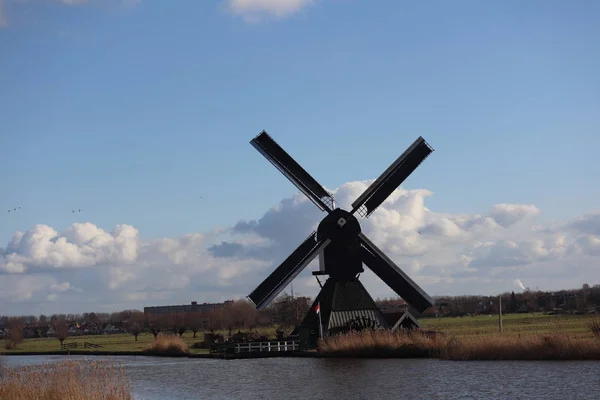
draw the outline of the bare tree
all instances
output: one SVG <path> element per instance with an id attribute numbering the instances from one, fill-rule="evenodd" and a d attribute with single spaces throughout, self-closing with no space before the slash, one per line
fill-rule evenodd
<path id="1" fill-rule="evenodd" d="M 138 336 L 143 329 L 144 315 L 141 311 L 134 310 L 128 316 L 125 324 L 128 330 L 134 337 L 136 342 L 138 340 Z"/>
<path id="2" fill-rule="evenodd" d="M 202 325 L 202 323 L 205 318 L 200 312 L 190 312 L 188 313 L 187 313 L 185 319 L 186 317 L 187 324 L 189 328 L 193 333 L 193 337 L 196 338 L 196 336 L 197 332 L 201 329 Z"/>
<path id="3" fill-rule="evenodd" d="M 222 313 L 223 321 L 226 328 L 230 330 L 235 329 L 255 328 L 259 316 L 258 312 L 247 300 L 238 300 L 222 308 Z"/>
<path id="4" fill-rule="evenodd" d="M 187 330 L 185 314 L 183 313 L 172 313 L 169 317 L 169 325 L 173 331 L 173 333 L 182 337 L 186 330 Z"/>
<path id="5" fill-rule="evenodd" d="M 12 317 L 8 319 L 7 325 L 9 332 L 8 336 L 5 342 L 5 349 L 9 350 L 15 347 L 23 341 L 23 319 L 18 317 Z"/>
<path id="6" fill-rule="evenodd" d="M 59 317 L 56 321 L 54 325 L 54 327 L 56 334 L 57 339 L 59 340 L 61 345 L 63 344 L 64 340 L 68 337 L 68 333 L 69 325 L 65 317 Z"/>
<path id="7" fill-rule="evenodd" d="M 224 315 L 225 314 L 223 309 L 218 308 L 213 310 L 209 311 L 207 315 L 209 323 L 209 330 L 214 330 L 223 329 L 225 326 Z"/>
<path id="8" fill-rule="evenodd" d="M 100 319 L 96 313 L 92 312 L 90 313 L 89 313 L 84 321 L 85 322 L 89 324 L 98 324 L 100 321 Z"/>
<path id="9" fill-rule="evenodd" d="M 156 315 L 148 314 L 146 317 L 146 322 L 149 328 L 155 339 L 158 337 L 159 333 L 163 330 L 168 329 L 169 325 L 168 324 L 168 319 L 167 315 Z"/>

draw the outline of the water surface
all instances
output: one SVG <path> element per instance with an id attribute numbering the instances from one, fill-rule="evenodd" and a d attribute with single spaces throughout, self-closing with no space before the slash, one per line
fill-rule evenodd
<path id="1" fill-rule="evenodd" d="M 101 357 L 71 356 L 72 360 L 93 359 L 111 359 L 121 363 L 127 372 L 136 398 L 140 400 L 195 399 L 227 400 L 240 399 L 322 399 L 326 400 L 383 399 L 457 399 L 541 399 L 545 400 L 600 399 L 600 362 L 528 362 L 524 361 L 458 362 L 424 359 L 338 359 L 282 358 L 235 360 L 139 357 Z M 66 356 L 8 356 L 8 366 L 37 364 L 65 360 Z"/>

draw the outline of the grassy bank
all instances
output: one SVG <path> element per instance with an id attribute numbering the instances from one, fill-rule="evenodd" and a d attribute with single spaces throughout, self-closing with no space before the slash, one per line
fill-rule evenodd
<path id="1" fill-rule="evenodd" d="M 0 399 L 23 400 L 133 400 L 126 374 L 119 366 L 107 361 L 97 362 L 84 362 L 66 361 L 53 364 L 46 364 L 38 366 L 7 369 L 3 369 L 0 378 Z"/>
<path id="2" fill-rule="evenodd" d="M 77 352 L 108 352 L 115 353 L 138 352 L 143 352 L 154 342 L 154 336 L 149 333 L 143 333 L 138 336 L 137 342 L 131 334 L 98 335 L 80 336 L 68 337 L 63 343 L 77 343 Z M 8 350 L 5 349 L 4 340 L 0 340 L 0 353 L 4 353 L 8 355 L 22 353 L 48 353 L 55 352 L 60 350 L 60 344 L 57 338 L 31 338 L 17 344 L 15 348 Z M 203 332 L 198 332 L 195 339 L 191 332 L 186 332 L 182 339 L 191 354 L 207 354 L 209 350 L 192 348 L 192 345 L 203 340 Z M 275 336 L 275 327 L 268 327 L 266 328 L 258 329 L 259 333 L 269 335 L 271 338 Z M 84 342 L 96 344 L 102 346 L 99 348 L 84 348 Z M 217 333 L 227 335 L 227 331 L 217 331 Z"/>
<path id="3" fill-rule="evenodd" d="M 147 333 L 138 335 L 138 341 L 136 341 L 132 335 L 125 334 L 109 335 L 97 335 L 69 337 L 63 343 L 77 343 L 77 348 L 73 349 L 72 353 L 121 353 L 125 354 L 129 352 L 140 353 L 146 351 L 150 345 L 154 342 L 154 335 Z M 4 352 L 6 355 L 24 353 L 48 353 L 60 351 L 60 342 L 55 338 L 35 338 L 31 339 L 26 339 L 11 350 L 4 349 L 2 341 L 0 341 L 0 353 Z M 208 353 L 206 349 L 191 349 L 192 343 L 202 341 L 202 335 L 197 335 L 197 338 L 190 337 L 184 335 L 182 342 L 189 348 L 191 353 L 196 354 Z M 84 342 L 91 343 L 102 346 L 99 348 L 84 348 Z"/>

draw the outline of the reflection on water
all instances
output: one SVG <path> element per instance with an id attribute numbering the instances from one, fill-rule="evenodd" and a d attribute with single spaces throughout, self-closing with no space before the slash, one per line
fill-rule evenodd
<path id="1" fill-rule="evenodd" d="M 242 360 L 177 359 L 146 357 L 110 357 L 122 364 L 128 373 L 137 399 L 143 400 L 190 399 L 324 399 L 328 400 L 381 399 L 538 399 L 595 399 L 600 399 L 600 362 L 455 362 L 425 359 L 329 359 L 281 358 Z M 66 360 L 65 356 L 7 356 L 9 366 Z M 86 359 L 86 356 L 73 356 L 72 359 Z"/>

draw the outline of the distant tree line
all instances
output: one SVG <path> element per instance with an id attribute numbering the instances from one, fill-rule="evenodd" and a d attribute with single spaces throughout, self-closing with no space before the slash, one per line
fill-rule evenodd
<path id="1" fill-rule="evenodd" d="M 423 316 L 458 316 L 480 314 L 498 314 L 498 297 L 501 297 L 502 313 L 521 313 L 544 312 L 551 314 L 568 313 L 573 314 L 600 313 L 600 285 L 593 285 L 585 284 L 579 289 L 548 291 L 533 290 L 526 288 L 521 292 L 505 292 L 498 296 L 439 296 L 435 298 L 436 305 L 425 312 Z"/>
<path id="2" fill-rule="evenodd" d="M 162 333 L 182 336 L 189 331 L 195 338 L 198 332 L 214 330 L 226 330 L 230 332 L 240 330 L 252 330 L 259 327 L 276 325 L 290 328 L 299 324 L 311 305 L 312 299 L 304 296 L 294 297 L 285 293 L 280 296 L 266 309 L 259 311 L 246 300 L 238 300 L 207 313 L 194 312 L 158 314 L 146 314 L 138 310 L 126 310 L 110 313 L 56 314 L 49 316 L 0 316 L 0 339 L 4 339 L 4 347 L 13 348 L 25 338 L 38 337 L 56 337 L 61 343 L 70 336 L 124 333 L 129 333 L 136 339 L 141 332 L 151 332 L 155 337 Z M 545 291 L 534 291 L 527 288 L 520 293 L 511 292 L 501 293 L 503 313 L 527 313 L 536 312 L 559 313 L 591 313 L 600 312 L 600 285 L 591 286 L 585 283 L 580 289 L 562 290 L 553 292 Z M 434 306 L 424 312 L 421 317 L 457 316 L 498 313 L 498 296 L 436 296 Z M 377 299 L 376 302 L 383 312 L 396 312 L 410 308 L 400 297 Z"/>
<path id="3" fill-rule="evenodd" d="M 296 326 L 309 309 L 311 299 L 307 297 L 293 297 L 287 294 L 283 294 L 264 310 L 259 311 L 246 300 L 238 300 L 207 313 L 195 312 L 159 314 L 146 314 L 138 310 L 126 310 L 110 313 L 56 314 L 49 316 L 44 315 L 8 316 L 0 316 L 0 339 L 4 339 L 4 347 L 9 349 L 17 345 L 25 338 L 56 337 L 61 344 L 67 337 L 72 336 L 124 333 L 130 333 L 137 342 L 138 335 L 144 332 L 152 333 L 156 337 L 160 334 L 173 334 L 182 336 L 189 331 L 195 338 L 198 332 L 213 330 L 229 330 L 229 332 L 240 330 L 249 330 L 264 326 L 278 325 L 284 327 Z"/>

